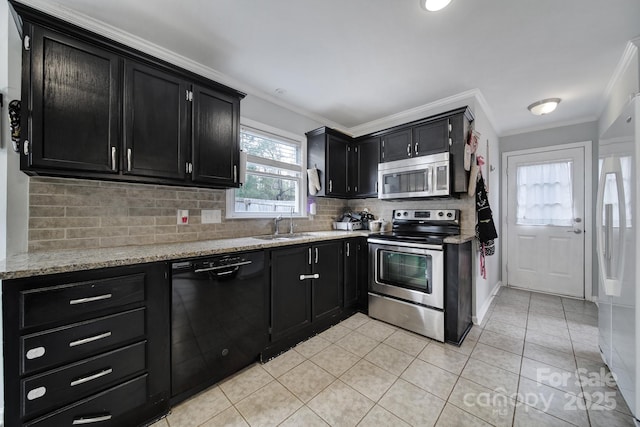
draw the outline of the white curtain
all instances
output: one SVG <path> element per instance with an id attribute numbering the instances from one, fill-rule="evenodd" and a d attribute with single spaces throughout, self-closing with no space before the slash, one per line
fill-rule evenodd
<path id="1" fill-rule="evenodd" d="M 522 225 L 569 226 L 573 226 L 573 202 L 572 161 L 563 161 L 563 162 L 535 164 L 517 167 L 517 174 L 516 194 L 517 200 L 516 223 Z"/>

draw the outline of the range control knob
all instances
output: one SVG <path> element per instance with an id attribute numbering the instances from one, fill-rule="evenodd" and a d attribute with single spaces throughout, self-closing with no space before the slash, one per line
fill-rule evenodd
<path id="1" fill-rule="evenodd" d="M 400 212 L 396 212 L 396 216 L 399 217 L 403 214 Z"/>
<path id="2" fill-rule="evenodd" d="M 440 217 L 444 216 L 444 212 L 440 211 L 438 212 L 438 216 L 440 216 Z"/>
<path id="3" fill-rule="evenodd" d="M 408 212 L 405 211 L 403 214 L 405 217 L 408 216 Z"/>
<path id="4" fill-rule="evenodd" d="M 449 213 L 448 211 L 447 216 L 449 218 L 453 217 L 453 215 L 450 211 Z"/>

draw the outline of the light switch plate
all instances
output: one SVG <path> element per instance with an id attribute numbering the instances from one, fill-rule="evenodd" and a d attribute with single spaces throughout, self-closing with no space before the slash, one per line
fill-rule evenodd
<path id="1" fill-rule="evenodd" d="M 221 210 L 202 209 L 201 214 L 201 220 L 202 224 L 206 224 L 221 223 Z"/>

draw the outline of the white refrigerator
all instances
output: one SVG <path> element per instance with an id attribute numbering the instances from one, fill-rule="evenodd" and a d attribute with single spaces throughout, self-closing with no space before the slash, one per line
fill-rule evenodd
<path id="1" fill-rule="evenodd" d="M 599 176 L 596 203 L 596 236 L 599 273 L 598 310 L 599 344 L 603 359 L 615 376 L 620 391 L 635 418 L 640 419 L 640 400 L 638 390 L 640 379 L 637 363 L 640 350 L 639 278 L 637 271 L 640 264 L 640 254 L 637 217 L 640 198 L 636 171 L 640 170 L 640 96 L 635 96 L 617 119 L 601 136 L 599 142 Z"/>

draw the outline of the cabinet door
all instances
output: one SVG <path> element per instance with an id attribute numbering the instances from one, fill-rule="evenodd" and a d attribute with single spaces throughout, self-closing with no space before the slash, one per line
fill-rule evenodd
<path id="1" fill-rule="evenodd" d="M 239 98 L 202 87 L 194 86 L 193 93 L 193 152 L 192 156 L 193 168 L 192 177 L 193 181 L 228 186 L 237 186 L 238 180 L 239 156 L 239 125 L 240 103 Z"/>
<path id="2" fill-rule="evenodd" d="M 356 306 L 358 302 L 359 291 L 358 274 L 358 239 L 349 239 L 344 242 L 344 308 L 351 308 Z"/>
<path id="3" fill-rule="evenodd" d="M 377 170 L 380 159 L 380 138 L 376 137 L 360 141 L 357 146 L 357 165 L 358 187 L 355 191 L 356 195 L 362 197 L 377 197 Z"/>
<path id="4" fill-rule="evenodd" d="M 272 341 L 275 341 L 283 337 L 296 332 L 310 324 L 311 320 L 311 279 L 300 279 L 300 275 L 309 275 L 311 270 L 311 247 L 299 247 L 275 250 L 271 252 L 271 291 L 272 311 L 271 315 Z"/>
<path id="5" fill-rule="evenodd" d="M 382 137 L 382 162 L 385 162 L 404 159 L 411 157 L 412 153 L 411 129 L 404 129 L 386 135 Z"/>
<path id="6" fill-rule="evenodd" d="M 445 152 L 449 150 L 449 123 L 447 119 L 443 119 L 432 122 L 413 128 L 413 137 L 414 141 L 413 150 L 413 155 L 416 156 Z"/>
<path id="7" fill-rule="evenodd" d="M 342 242 L 329 242 L 313 245 L 313 273 L 319 275 L 319 278 L 313 280 L 312 302 L 313 318 L 313 322 L 328 317 L 340 311 L 343 300 Z"/>
<path id="8" fill-rule="evenodd" d="M 348 172 L 349 143 L 342 139 L 331 135 L 327 135 L 326 147 L 327 151 L 326 156 L 327 165 L 326 188 L 326 196 L 345 196 L 349 195 Z"/>
<path id="9" fill-rule="evenodd" d="M 176 75 L 166 72 L 132 61 L 126 61 L 125 68 L 124 108 L 124 140 L 123 169 L 125 174 L 184 180 L 189 136 L 188 83 Z"/>
<path id="10" fill-rule="evenodd" d="M 119 115 L 120 60 L 116 55 L 93 46 L 34 25 L 30 53 L 31 79 L 23 82 L 23 107 L 30 110 L 28 137 L 30 143 L 28 162 L 21 163 L 28 168 L 52 168 L 69 170 L 114 173 L 118 173 Z"/>

